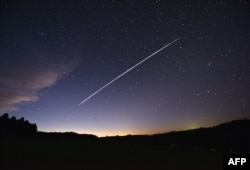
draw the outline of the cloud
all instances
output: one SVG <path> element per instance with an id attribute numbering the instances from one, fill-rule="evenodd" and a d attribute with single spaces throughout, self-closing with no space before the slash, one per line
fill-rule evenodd
<path id="1" fill-rule="evenodd" d="M 38 98 L 36 95 L 30 94 L 22 94 L 20 91 L 12 89 L 0 88 L 0 112 L 3 113 L 9 111 L 16 111 L 17 109 L 18 108 L 14 105 L 23 102 L 33 102 L 39 99 Z"/>
<path id="2" fill-rule="evenodd" d="M 11 45 L 11 43 L 4 43 L 1 47 L 0 54 L 1 58 L 0 67 L 0 113 L 8 112 L 17 110 L 20 103 L 29 102 L 34 102 L 38 100 L 39 93 L 42 89 L 50 87 L 54 85 L 61 79 L 72 72 L 78 67 L 81 62 L 81 57 L 79 51 L 81 51 L 81 44 L 72 47 L 72 44 L 68 44 L 65 42 L 67 46 L 72 48 L 65 48 L 61 46 L 59 42 L 53 41 L 38 41 L 32 37 L 27 36 L 23 37 L 24 34 L 17 34 L 5 42 L 17 42 L 15 46 Z"/>
<path id="3" fill-rule="evenodd" d="M 54 85 L 57 81 L 77 68 L 80 62 L 79 60 L 75 60 L 66 63 L 60 62 L 54 62 L 58 64 L 53 64 L 53 67 L 51 66 L 38 67 L 34 66 L 28 66 L 24 67 L 24 66 L 19 67 L 7 66 L 3 66 L 0 70 L 0 113 L 6 113 L 4 112 L 14 111 L 18 110 L 17 104 L 30 102 L 34 102 L 38 100 L 38 92 L 43 89 Z"/>

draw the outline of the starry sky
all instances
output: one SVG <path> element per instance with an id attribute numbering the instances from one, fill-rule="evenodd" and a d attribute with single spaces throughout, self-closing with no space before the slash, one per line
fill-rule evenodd
<path id="1" fill-rule="evenodd" d="M 149 1 L 53 1 L 25 1 L 11 2 L 0 0 L 0 113 L 7 113 L 18 118 L 23 117 L 38 126 L 38 130 L 49 132 L 55 131 L 60 132 L 70 131 L 105 136 L 135 134 L 149 134 L 211 126 L 235 119 L 250 118 L 250 51 L 249 47 L 250 29 L 249 17 L 250 5 L 247 0 L 231 1 L 165 1 L 161 0 Z M 160 52 L 114 82 L 79 107 L 79 103 L 116 77 L 128 69 L 176 38 L 181 39 Z"/>

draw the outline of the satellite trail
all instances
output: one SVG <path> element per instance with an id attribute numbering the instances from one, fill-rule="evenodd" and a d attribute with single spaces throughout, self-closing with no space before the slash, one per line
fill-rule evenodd
<path id="1" fill-rule="evenodd" d="M 79 105 L 79 106 L 86 102 L 91 98 L 101 91 L 108 86 L 124 75 L 128 73 L 128 72 L 132 70 L 147 60 L 155 55 L 159 52 L 171 45 L 180 39 L 181 38 L 178 38 L 173 41 L 164 46 L 144 59 L 133 66 L 115 78 L 109 82 L 99 89 L 93 93 L 88 97 L 82 101 Z"/>

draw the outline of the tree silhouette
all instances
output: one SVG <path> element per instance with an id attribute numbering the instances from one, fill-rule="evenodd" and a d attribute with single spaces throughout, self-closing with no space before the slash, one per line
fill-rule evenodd
<path id="1" fill-rule="evenodd" d="M 23 137 L 32 136 L 36 134 L 37 132 L 37 128 L 36 124 L 34 124 L 28 123 L 30 122 L 26 120 L 25 121 L 23 117 L 19 119 L 16 119 L 16 117 L 11 117 L 10 119 L 7 113 L 4 113 L 0 118 L 0 136 L 3 137 Z"/>

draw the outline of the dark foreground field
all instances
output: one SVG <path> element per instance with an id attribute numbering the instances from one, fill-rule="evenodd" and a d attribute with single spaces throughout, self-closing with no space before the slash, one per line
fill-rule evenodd
<path id="1" fill-rule="evenodd" d="M 222 163 L 223 155 L 221 151 L 212 151 L 206 148 L 187 147 L 181 146 L 172 146 L 161 144 L 155 144 L 150 142 L 122 140 L 118 141 L 115 139 L 101 139 L 88 141 L 81 139 L 21 139 L 17 140 L 4 140 L 2 143 L 1 154 L 1 169 L 59 169 L 57 170 L 66 169 L 170 169 L 183 170 L 188 169 L 197 170 L 195 169 L 211 170 L 222 169 L 223 161 Z"/>
<path id="2" fill-rule="evenodd" d="M 73 133 L 46 133 L 40 132 L 32 133 L 26 136 L 14 135 L 7 133 L 2 133 L 1 144 L 1 170 L 23 169 L 27 170 L 52 169 L 59 169 L 57 170 L 67 169 L 71 170 L 78 169 L 123 169 L 136 170 L 140 169 L 145 170 L 149 169 L 186 170 L 219 170 L 223 169 L 223 154 L 232 152 L 245 153 L 250 153 L 250 120 L 239 120 L 220 125 L 212 128 L 202 128 L 194 130 L 161 134 L 150 136 L 136 136 L 116 137 L 98 138 L 92 135 L 80 135 Z"/>

